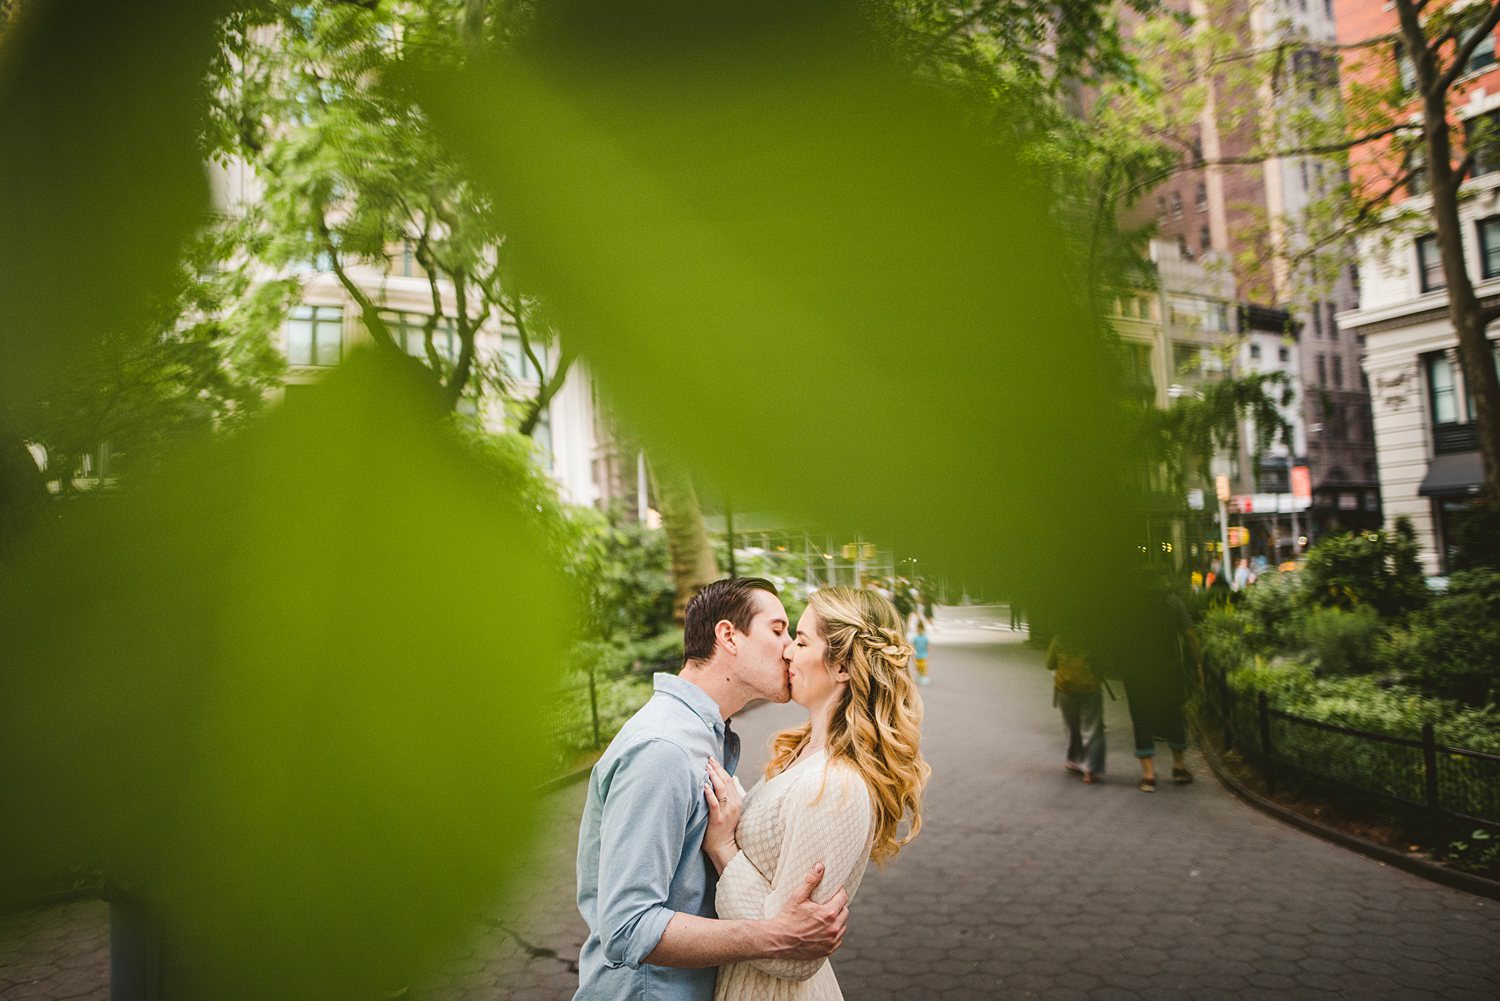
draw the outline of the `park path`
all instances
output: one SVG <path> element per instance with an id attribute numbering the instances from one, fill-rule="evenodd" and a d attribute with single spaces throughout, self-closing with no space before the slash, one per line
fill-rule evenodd
<path id="1" fill-rule="evenodd" d="M 1061 768 L 1063 743 L 1040 653 L 1023 645 L 995 609 L 941 609 L 934 640 L 923 747 L 934 769 L 921 837 L 885 870 L 871 869 L 854 905 L 850 933 L 834 964 L 846 996 L 861 1001 L 1007 999 L 1118 1001 L 1342 999 L 1349 1001 L 1491 1001 L 1500 995 L 1500 905 L 1395 870 L 1269 819 L 1233 798 L 1195 761 L 1199 782 L 1146 795 L 1135 791 L 1128 719 L 1122 702 L 1108 705 L 1110 772 L 1102 785 L 1085 787 Z M 572 905 L 573 861 L 582 784 L 546 797 L 549 826 L 507 919 L 487 920 L 441 974 L 407 992 L 414 1001 L 564 1001 L 571 996 L 583 926 Z M 80 969 L 99 969 L 99 906 L 77 904 L 12 919 L 0 929 L 0 1000 L 106 997 L 80 988 Z M 768 734 L 797 718 L 796 707 L 760 706 L 736 719 L 746 750 L 740 774 L 749 782 L 763 764 Z M 67 994 L 27 972 L 39 968 L 68 980 Z"/>

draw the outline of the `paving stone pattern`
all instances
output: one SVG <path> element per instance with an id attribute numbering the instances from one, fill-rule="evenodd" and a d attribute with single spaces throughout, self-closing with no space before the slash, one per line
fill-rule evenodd
<path id="1" fill-rule="evenodd" d="M 855 902 L 850 932 L 833 965 L 850 1001 L 1008 999 L 1059 1001 L 1259 1001 L 1265 999 L 1376 1001 L 1491 1001 L 1500 996 L 1500 905 L 1395 870 L 1269 819 L 1233 798 L 1192 758 L 1199 782 L 1143 795 L 1135 789 L 1128 717 L 1123 703 L 1108 704 L 1109 768 L 1105 783 L 1088 788 L 1062 769 L 1064 741 L 1040 652 L 1022 646 L 1002 615 L 980 609 L 944 609 L 934 634 L 924 747 L 934 769 L 922 836 L 887 868 L 870 870 Z M 548 796 L 540 856 L 519 864 L 529 877 L 499 919 L 480 921 L 472 940 L 439 975 L 406 991 L 413 1001 L 553 1001 L 572 997 L 583 926 L 573 906 L 573 859 L 582 785 Z M 103 905 L 76 904 L 12 918 L 0 928 L 0 1000 L 102 998 L 107 969 Z M 768 734 L 797 719 L 797 707 L 763 706 L 735 721 L 747 748 L 740 774 L 748 783 L 763 764 Z"/>

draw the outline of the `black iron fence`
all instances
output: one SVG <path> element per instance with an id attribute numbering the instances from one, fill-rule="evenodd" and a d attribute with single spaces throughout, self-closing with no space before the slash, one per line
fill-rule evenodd
<path id="1" fill-rule="evenodd" d="M 1419 810 L 1435 820 L 1458 821 L 1500 829 L 1500 755 L 1446 744 L 1439 739 L 1437 726 L 1424 722 L 1418 735 L 1405 736 L 1371 731 L 1309 718 L 1278 708 L 1264 691 L 1242 696 L 1231 688 L 1224 672 L 1206 663 L 1201 701 L 1207 721 L 1222 734 L 1225 750 L 1232 750 L 1257 766 L 1269 792 L 1275 795 L 1280 780 L 1294 776 L 1355 790 L 1406 809 Z"/>

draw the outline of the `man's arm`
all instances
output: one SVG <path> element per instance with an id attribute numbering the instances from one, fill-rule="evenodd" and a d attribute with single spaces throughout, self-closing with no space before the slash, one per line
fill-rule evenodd
<path id="1" fill-rule="evenodd" d="M 615 765 L 603 803 L 600 830 L 599 885 L 596 929 L 606 959 L 611 963 L 634 967 L 647 960 L 676 912 L 667 907 L 672 880 L 682 852 L 684 835 L 698 794 L 689 753 L 669 741 L 655 739 L 627 749 Z"/>
<path id="2" fill-rule="evenodd" d="M 654 950 L 646 957 L 645 962 L 668 967 L 701 968 L 757 959 L 817 960 L 829 955 L 840 947 L 848 921 L 847 894 L 842 888 L 827 902 L 819 905 L 810 898 L 822 879 L 824 868 L 820 862 L 812 869 L 776 917 L 764 920 L 718 920 L 677 912 L 669 922 Z"/>

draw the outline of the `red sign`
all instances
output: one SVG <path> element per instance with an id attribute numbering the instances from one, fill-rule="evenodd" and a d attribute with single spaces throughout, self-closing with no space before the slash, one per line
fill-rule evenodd
<path id="1" fill-rule="evenodd" d="M 1291 492 L 1294 497 L 1301 499 L 1311 499 L 1311 484 L 1309 466 L 1301 465 L 1291 468 L 1290 480 Z"/>

